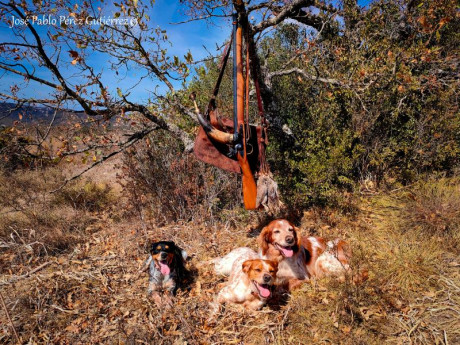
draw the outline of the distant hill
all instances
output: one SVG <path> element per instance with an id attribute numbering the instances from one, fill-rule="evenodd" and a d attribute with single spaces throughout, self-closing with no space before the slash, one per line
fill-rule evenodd
<path id="1" fill-rule="evenodd" d="M 17 105 L 14 103 L 4 102 L 0 104 L 0 125 L 11 126 L 14 122 L 19 120 L 28 123 L 49 123 L 52 119 L 55 110 L 48 107 L 42 106 L 24 105 L 17 109 L 16 110 Z M 61 124 L 67 121 L 74 121 L 83 120 L 87 116 L 83 113 L 70 110 L 62 110 L 57 113 L 55 121 L 55 124 Z"/>

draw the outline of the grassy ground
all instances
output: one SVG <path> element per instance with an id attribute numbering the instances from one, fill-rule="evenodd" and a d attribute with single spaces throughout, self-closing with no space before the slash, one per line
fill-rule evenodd
<path id="1" fill-rule="evenodd" d="M 349 344 L 460 344 L 460 262 L 459 258 L 460 184 L 458 179 L 439 179 L 426 181 L 410 188 L 386 193 L 372 193 L 360 197 L 354 214 L 343 214 L 336 210 L 313 209 L 306 212 L 300 224 L 303 234 L 313 233 L 330 238 L 338 236 L 348 239 L 354 251 L 353 268 L 355 273 L 364 267 L 369 270 L 369 280 L 358 286 L 352 284 L 350 276 L 344 283 L 326 279 L 308 282 L 294 292 L 285 305 L 267 307 L 252 316 L 238 307 L 228 306 L 213 327 L 208 326 L 209 304 L 225 280 L 212 274 L 212 268 L 200 263 L 240 246 L 256 247 L 255 237 L 263 224 L 255 214 L 244 222 L 231 220 L 219 223 L 177 223 L 159 227 L 150 218 L 142 222 L 129 211 L 131 205 L 109 186 L 100 181 L 84 181 L 51 195 L 45 192 L 57 184 L 59 173 L 49 171 L 45 174 L 4 176 L 0 178 L 0 192 L 9 197 L 1 200 L 0 244 L 1 268 L 0 289 L 13 324 L 21 343 L 94 344 L 98 343 L 151 344 Z M 146 244 L 157 239 L 172 239 L 192 256 L 188 264 L 194 273 L 195 280 L 188 290 L 179 292 L 176 303 L 171 310 L 159 310 L 146 295 L 148 278 L 146 274 L 137 277 L 137 270 L 146 256 Z M 13 330 L 3 307 L 0 312 L 0 343 L 15 343 Z"/>

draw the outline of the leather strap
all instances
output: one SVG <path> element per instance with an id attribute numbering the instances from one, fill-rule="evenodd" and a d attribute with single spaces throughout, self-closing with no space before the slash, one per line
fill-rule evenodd
<path id="1" fill-rule="evenodd" d="M 230 39 L 225 48 L 223 56 L 221 61 L 219 65 L 219 75 L 213 90 L 212 96 L 208 104 L 207 115 L 210 119 L 210 123 L 214 126 L 222 128 L 223 124 L 218 120 L 215 111 L 217 107 L 216 102 L 216 98 L 219 92 L 220 87 L 230 53 L 230 48 L 232 44 L 233 38 L 233 31 Z"/>

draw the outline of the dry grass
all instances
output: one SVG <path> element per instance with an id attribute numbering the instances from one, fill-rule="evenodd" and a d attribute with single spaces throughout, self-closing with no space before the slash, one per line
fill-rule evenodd
<path id="1" fill-rule="evenodd" d="M 435 176 L 425 181 L 420 182 L 405 195 L 401 227 L 420 231 L 423 236 L 435 236 L 442 240 L 449 240 L 443 245 L 457 251 L 460 255 L 460 177 L 448 178 Z"/>
<path id="2" fill-rule="evenodd" d="M 79 181 L 68 186 L 59 191 L 56 196 L 54 202 L 58 205 L 68 205 L 76 209 L 92 212 L 100 212 L 106 209 L 115 202 L 115 196 L 110 186 L 106 183 L 97 183 L 90 180 L 82 180 L 84 181 Z"/>
<path id="3" fill-rule="evenodd" d="M 23 269 L 23 265 L 35 263 L 42 257 L 64 253 L 74 249 L 76 244 L 84 241 L 87 234 L 86 232 L 99 216 L 92 211 L 104 209 L 107 213 L 113 200 L 108 186 L 103 187 L 88 181 L 78 184 L 71 185 L 54 194 L 49 193 L 62 183 L 63 177 L 58 169 L 47 169 L 42 171 L 22 171 L 8 175 L 0 175 L 0 194 L 2 198 L 0 202 L 0 236 L 1 252 L 7 255 L 8 260 L 2 262 L 1 271 Z M 71 195 L 76 197 L 71 199 Z"/>
<path id="4" fill-rule="evenodd" d="M 406 212 L 411 208 L 402 190 L 400 195 L 379 195 L 361 200 L 359 212 L 351 217 L 335 210 L 317 209 L 306 212 L 301 222 L 303 233 L 314 233 L 328 237 L 340 236 L 349 239 L 353 248 L 353 274 L 365 267 L 369 269 L 369 280 L 356 287 L 349 276 L 343 283 L 329 278 L 309 282 L 293 293 L 285 305 L 268 307 L 252 316 L 237 306 L 227 306 L 214 327 L 208 326 L 209 304 L 225 280 L 212 274 L 212 267 L 200 265 L 208 259 L 221 255 L 238 246 L 256 246 L 254 237 L 263 224 L 255 215 L 243 223 L 233 221 L 230 213 L 225 216 L 226 222 L 194 223 L 176 223 L 161 227 L 156 226 L 153 219 L 143 223 L 135 219 L 122 220 L 107 211 L 90 213 L 86 210 L 70 207 L 72 211 L 96 220 L 84 229 L 85 240 L 73 244 L 71 250 L 46 254 L 38 258 L 24 246 L 19 250 L 4 248 L 1 253 L 2 261 L 22 250 L 22 259 L 1 277 L 0 285 L 15 326 L 22 340 L 37 343 L 213 344 L 380 344 L 384 343 L 447 344 L 459 343 L 460 289 L 459 263 L 455 247 L 444 245 L 451 235 L 442 231 L 430 234 L 418 227 L 407 228 Z M 159 310 L 146 295 L 147 275 L 136 278 L 136 271 L 146 256 L 146 243 L 156 239 L 172 239 L 193 256 L 188 264 L 194 273 L 195 280 L 187 290 L 179 292 L 175 305 L 171 310 Z M 2 310 L 0 342 L 14 342 L 11 329 Z M 49 264 L 30 276 L 24 274 L 44 263 Z M 259 221 L 259 226 L 248 232 L 247 223 Z M 118 204 L 118 208 L 127 209 L 126 205 Z"/>
<path id="5" fill-rule="evenodd" d="M 454 344 L 460 341 L 459 321 L 460 317 L 460 280 L 458 254 L 458 225 L 459 215 L 457 206 L 460 199 L 459 189 L 460 183 L 457 178 L 446 178 L 422 181 L 408 189 L 382 195 L 377 195 L 363 203 L 363 218 L 369 225 L 366 231 L 358 235 L 359 242 L 367 252 L 368 261 L 372 268 L 374 289 L 385 308 L 386 313 L 385 322 L 379 330 L 385 335 L 386 341 L 391 343 L 438 344 Z"/>

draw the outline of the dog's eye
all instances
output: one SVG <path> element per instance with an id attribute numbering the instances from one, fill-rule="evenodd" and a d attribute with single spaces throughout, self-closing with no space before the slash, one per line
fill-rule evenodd
<path id="1" fill-rule="evenodd" d="M 274 230 L 274 231 L 275 234 L 279 234 L 280 232 L 280 230 Z"/>
<path id="2" fill-rule="evenodd" d="M 291 228 L 290 227 L 289 232 L 293 232 L 294 230 L 295 229 Z"/>
<path id="3" fill-rule="evenodd" d="M 261 272 L 261 269 L 257 268 L 254 270 L 257 272 Z"/>

